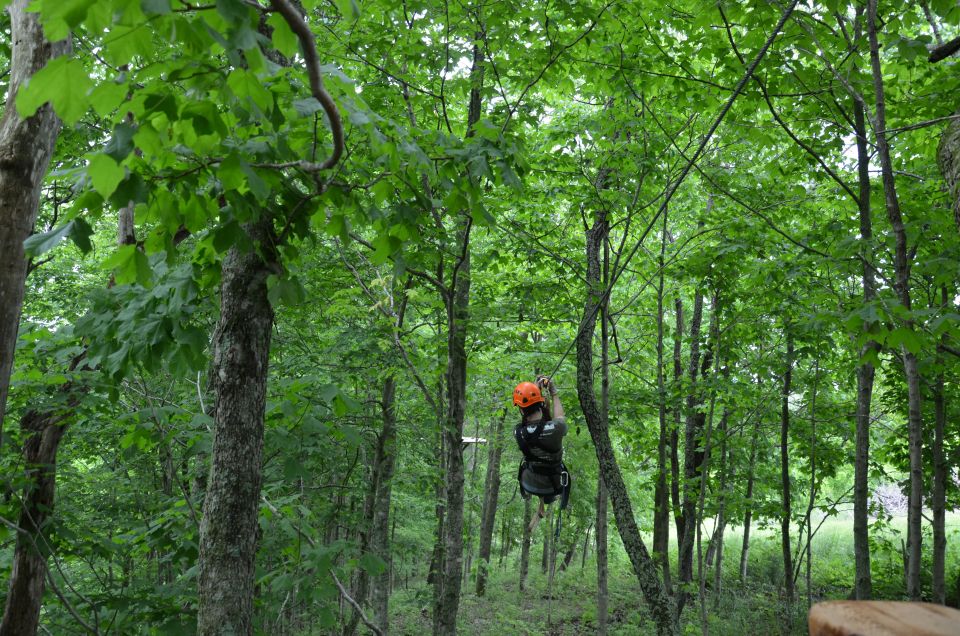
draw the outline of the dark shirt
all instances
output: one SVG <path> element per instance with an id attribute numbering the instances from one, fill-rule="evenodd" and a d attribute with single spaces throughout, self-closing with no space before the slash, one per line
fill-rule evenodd
<path id="1" fill-rule="evenodd" d="M 535 468 L 542 466 L 554 466 L 560 463 L 563 455 L 562 440 L 568 429 L 565 418 L 556 418 L 544 423 L 540 435 L 535 441 L 531 440 L 528 449 L 527 462 Z M 524 470 L 521 477 L 524 489 L 534 494 L 549 494 L 554 492 L 553 483 L 549 475 L 536 473 L 532 470 Z M 517 424 L 517 430 L 522 433 L 533 434 L 540 423 L 536 422 L 531 424 Z"/>

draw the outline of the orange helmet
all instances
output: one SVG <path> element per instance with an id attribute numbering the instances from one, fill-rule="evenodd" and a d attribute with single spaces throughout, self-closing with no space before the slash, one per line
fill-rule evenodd
<path id="1" fill-rule="evenodd" d="M 514 405 L 520 407 L 525 407 L 540 403 L 545 403 L 540 389 L 535 383 L 529 382 L 522 382 L 515 387 L 513 399 Z"/>

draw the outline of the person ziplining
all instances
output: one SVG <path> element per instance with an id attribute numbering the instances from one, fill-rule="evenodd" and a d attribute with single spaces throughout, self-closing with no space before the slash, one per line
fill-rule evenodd
<path id="1" fill-rule="evenodd" d="M 539 376 L 535 382 L 521 382 L 514 389 L 513 402 L 520 410 L 522 420 L 514 429 L 514 436 L 523 455 L 518 472 L 519 490 L 524 500 L 536 495 L 540 500 L 538 510 L 530 525 L 531 533 L 546 514 L 546 506 L 560 498 L 560 511 L 564 510 L 568 503 L 571 485 L 570 475 L 563 461 L 562 441 L 568 429 L 563 408 L 554 382 L 548 376 Z M 551 408 L 547 407 L 543 394 L 546 389 L 552 398 Z"/>

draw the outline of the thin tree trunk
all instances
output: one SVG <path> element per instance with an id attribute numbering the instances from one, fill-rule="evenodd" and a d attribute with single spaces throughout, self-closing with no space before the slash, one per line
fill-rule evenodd
<path id="1" fill-rule="evenodd" d="M 716 400 L 716 389 L 710 389 L 710 404 L 704 434 L 704 446 L 703 457 L 699 465 L 700 477 L 698 488 L 698 501 L 695 515 L 696 523 L 696 542 L 699 590 L 699 600 L 701 624 L 701 631 L 703 636 L 707 636 L 708 630 L 706 595 L 706 569 L 703 562 L 702 537 L 702 523 L 707 489 L 705 480 L 709 475 L 710 462 L 712 449 L 712 431 Z M 720 328 L 720 308 L 718 296 L 715 292 L 711 305 L 710 349 L 705 357 L 705 364 L 707 358 L 711 357 L 710 352 L 716 350 L 715 359 L 719 368 L 720 354 L 720 344 L 719 340 Z"/>
<path id="2" fill-rule="evenodd" d="M 727 435 L 728 431 L 729 409 L 725 407 L 719 427 L 720 443 L 721 441 L 720 456 L 718 498 L 719 498 L 717 520 L 711 545 L 714 549 L 715 562 L 714 587 L 713 592 L 716 600 L 714 605 L 718 606 L 721 593 L 722 577 L 722 562 L 724 543 L 724 534 L 727 521 L 726 513 L 727 491 L 729 474 L 728 463 L 728 444 Z M 724 376 L 728 378 L 729 374 L 725 367 Z M 711 561 L 708 557 L 708 566 Z"/>
<path id="3" fill-rule="evenodd" d="M 529 558 L 531 538 L 530 523 L 532 518 L 531 499 L 524 499 L 524 512 L 522 528 L 519 591 L 524 592 L 529 569 Z"/>
<path id="4" fill-rule="evenodd" d="M 942 343 L 946 338 L 945 334 L 938 349 L 937 356 L 938 373 L 934 389 L 935 431 L 932 451 L 934 468 L 932 500 L 933 530 L 933 601 L 940 604 L 946 604 L 945 572 L 946 537 L 945 530 L 945 493 L 948 476 L 948 471 L 944 448 L 944 440 L 946 421 L 946 405 L 945 382 L 942 354 Z M 941 286 L 941 309 L 946 310 L 950 299 L 946 286 Z"/>
<path id="5" fill-rule="evenodd" d="M 585 569 L 585 563 L 587 559 L 588 555 L 588 550 L 590 543 L 591 532 L 593 527 L 593 521 L 588 526 L 584 538 L 584 542 L 582 551 L 581 556 L 581 570 Z"/>
<path id="6" fill-rule="evenodd" d="M 868 512 L 869 502 L 869 474 L 870 418 L 875 369 L 872 362 L 866 361 L 857 368 L 857 391 L 854 490 L 854 535 L 855 575 L 854 598 L 858 600 L 869 600 L 872 596 L 872 586 Z M 864 304 L 874 302 L 876 294 L 874 274 L 869 263 L 872 259 L 871 246 L 873 238 L 870 199 L 869 153 L 866 136 L 867 132 L 864 108 L 860 102 L 854 102 L 854 115 L 858 163 L 860 235 L 864 260 L 862 279 Z M 878 344 L 871 339 L 860 352 L 861 357 L 871 351 L 879 350 Z"/>
<path id="7" fill-rule="evenodd" d="M 747 474 L 747 483 L 745 497 L 745 506 L 742 543 L 739 570 L 739 580 L 742 584 L 746 581 L 749 559 L 750 537 L 752 519 L 756 460 L 761 415 L 758 415 L 754 425 L 751 437 L 751 446 Z"/>
<path id="8" fill-rule="evenodd" d="M 383 423 L 383 427 L 378 440 L 376 459 L 377 474 L 375 481 L 377 485 L 370 531 L 369 546 L 370 552 L 384 563 L 385 567 L 383 573 L 371 577 L 371 599 L 375 622 L 384 633 L 388 633 L 388 606 L 390 575 L 392 568 L 391 543 L 389 537 L 389 523 L 392 494 L 392 483 L 396 467 L 397 434 L 395 405 L 396 379 L 390 375 L 384 382 L 380 403 Z"/>
<path id="9" fill-rule="evenodd" d="M 665 588 L 670 589 L 669 536 L 670 512 L 667 476 L 667 447 L 669 442 L 666 412 L 667 408 L 667 398 L 664 373 L 664 286 L 665 252 L 667 240 L 667 209 L 663 215 L 663 226 L 661 232 L 661 246 L 658 262 L 659 271 L 657 295 L 657 376 L 659 432 L 657 462 L 657 479 L 655 489 L 655 499 L 653 545 L 654 557 L 660 565 Z"/>
<path id="10" fill-rule="evenodd" d="M 639 532 L 628 493 L 615 457 L 608 430 L 594 393 L 593 343 L 597 314 L 604 295 L 600 285 L 600 251 L 609 229 L 604 211 L 600 212 L 592 228 L 586 232 L 588 292 L 584 310 L 584 316 L 577 334 L 577 378 L 578 396 L 595 448 L 602 478 L 611 500 L 619 532 L 659 634 L 672 634 L 677 631 L 676 616 L 670 600 L 664 590 L 656 565 L 650 556 Z"/>
<path id="11" fill-rule="evenodd" d="M 820 363 L 819 354 L 815 362 L 815 373 L 812 391 L 810 414 L 811 428 L 810 442 L 811 446 L 810 467 L 810 489 L 809 500 L 806 515 L 806 528 L 807 532 L 806 551 L 806 591 L 808 611 L 812 605 L 811 573 L 812 563 L 812 538 L 813 534 L 812 523 L 812 512 L 815 505 L 817 490 L 817 481 L 816 477 L 817 465 L 817 432 L 816 407 L 820 376 Z"/>
<path id="12" fill-rule="evenodd" d="M 681 408 L 678 399 L 671 407 L 673 417 L 672 427 L 670 433 L 670 455 L 671 477 L 670 484 L 673 513 L 675 522 L 678 547 L 683 541 L 683 532 L 685 527 L 680 498 L 679 432 L 680 428 Z M 673 337 L 673 381 L 674 393 L 679 394 L 682 383 L 682 336 L 684 331 L 682 299 L 678 295 L 675 299 L 675 327 Z"/>
<path id="13" fill-rule="evenodd" d="M 257 247 L 245 253 L 232 247 L 222 264 L 221 315 L 213 337 L 210 382 L 215 394 L 214 436 L 210 470 L 200 529 L 198 634 L 252 634 L 255 558 L 258 539 L 258 512 L 262 474 L 263 425 L 271 336 L 274 314 L 267 296 L 267 278 L 277 268 L 276 237 L 269 217 L 247 224 L 246 231 Z"/>
<path id="14" fill-rule="evenodd" d="M 487 468 L 482 509 L 476 584 L 476 596 L 484 596 L 487 578 L 500 488 L 500 467 L 503 445 L 502 434 L 507 413 L 505 409 L 502 414 L 491 427 L 491 439 L 489 443 Z"/>
<path id="15" fill-rule="evenodd" d="M 50 550 L 48 539 L 54 501 L 56 460 L 58 446 L 67 427 L 60 423 L 67 417 L 31 410 L 21 418 L 21 429 L 27 437 L 23 449 L 24 464 L 27 469 L 28 486 L 23 493 L 19 527 L 7 594 L 6 605 L 0 629 L 1 636 L 32 636 L 37 633 L 40 611 L 45 589 L 47 572 L 47 555 Z"/>
<path id="16" fill-rule="evenodd" d="M 687 394 L 685 412 L 683 500 L 681 504 L 683 513 L 684 527 L 682 538 L 679 542 L 678 561 L 679 576 L 681 587 L 678 594 L 677 605 L 678 615 L 682 614 L 689 593 L 683 585 L 693 582 L 693 556 L 695 544 L 695 531 L 697 524 L 696 511 L 701 475 L 700 471 L 703 459 L 703 453 L 700 446 L 705 416 L 700 407 L 700 393 L 696 376 L 711 365 L 712 359 L 703 361 L 703 370 L 701 366 L 699 343 L 703 309 L 703 296 L 699 286 L 695 292 L 693 313 L 690 330 L 690 356 L 688 366 L 688 375 L 690 383 Z M 708 203 L 708 212 L 712 205 L 712 196 Z"/>
<path id="17" fill-rule="evenodd" d="M 608 610 L 608 549 L 607 540 L 608 526 L 607 522 L 608 506 L 608 496 L 603 484 L 602 475 L 598 479 L 598 485 L 596 505 L 596 546 L 595 550 L 597 565 L 597 636 L 605 636 L 607 632 Z"/>
<path id="18" fill-rule="evenodd" d="M 791 509 L 791 494 L 789 470 L 789 430 L 790 420 L 789 401 L 794 360 L 794 345 L 793 336 L 788 325 L 786 338 L 787 338 L 785 368 L 783 379 L 782 391 L 780 442 L 782 503 L 781 514 L 781 538 L 784 572 L 784 582 L 787 616 L 791 616 L 791 609 L 795 594 L 790 531 Z"/>
<path id="19" fill-rule="evenodd" d="M 886 209 L 895 241 L 894 261 L 895 277 L 894 286 L 904 309 L 909 313 L 911 309 L 910 286 L 910 264 L 908 254 L 907 239 L 896 191 L 894 175 L 886 132 L 885 105 L 884 91 L 876 26 L 877 18 L 877 0 L 868 0 L 868 32 L 870 44 L 870 55 L 876 104 L 877 152 L 880 161 Z M 904 345 L 900 345 L 907 385 L 908 403 L 908 433 L 910 466 L 909 481 L 907 551 L 907 593 L 912 601 L 920 600 L 921 592 L 920 583 L 923 468 L 922 463 L 922 422 L 920 385 L 921 381 L 917 357 Z M 905 327 L 913 333 L 914 325 L 912 318 L 905 320 Z"/>
<path id="20" fill-rule="evenodd" d="M 3 424 L 24 293 L 27 265 L 23 244 L 33 231 L 38 213 L 41 188 L 60 130 L 61 122 L 49 104 L 45 104 L 32 116 L 22 121 L 15 106 L 18 90 L 52 58 L 71 53 L 71 43 L 69 39 L 52 44 L 45 39 L 38 13 L 25 11 L 30 0 L 13 0 L 8 9 L 10 17 L 11 51 L 8 92 L 3 117 L 0 121 L 0 446 L 3 441 Z"/>

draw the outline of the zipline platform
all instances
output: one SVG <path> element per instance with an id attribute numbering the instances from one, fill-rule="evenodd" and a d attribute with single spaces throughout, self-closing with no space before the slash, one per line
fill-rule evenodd
<path id="1" fill-rule="evenodd" d="M 885 601 L 830 601 L 816 604 L 811 608 L 808 617 L 809 636 L 960 636 L 960 610 L 930 603 Z"/>

